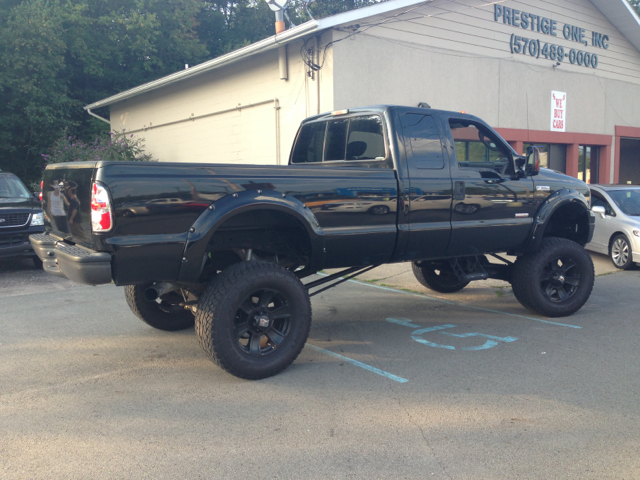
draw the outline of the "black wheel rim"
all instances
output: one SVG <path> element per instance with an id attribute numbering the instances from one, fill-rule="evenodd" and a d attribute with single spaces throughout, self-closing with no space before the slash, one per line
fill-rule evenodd
<path id="1" fill-rule="evenodd" d="M 565 302 L 575 295 L 579 287 L 581 277 L 578 266 L 574 260 L 568 257 L 557 257 L 547 264 L 543 271 L 541 279 L 541 288 L 543 293 L 551 302 L 558 303 Z"/>
<path id="2" fill-rule="evenodd" d="M 237 309 L 234 320 L 234 334 L 238 347 L 248 355 L 257 356 L 267 355 L 272 353 L 282 346 L 291 330 L 291 307 L 289 301 L 281 292 L 271 289 L 260 289 L 251 293 L 242 301 Z"/>
<path id="3" fill-rule="evenodd" d="M 157 306 L 159 310 L 168 314 L 177 313 L 181 313 L 186 311 L 184 307 L 179 304 L 185 301 L 183 297 L 177 292 L 170 292 L 163 295 L 155 300 L 150 302 L 153 303 Z"/>
<path id="4" fill-rule="evenodd" d="M 447 287 L 453 287 L 459 285 L 461 282 L 451 267 L 448 263 L 441 263 L 433 263 L 425 267 L 431 274 L 432 278 L 436 280 L 440 284 Z"/>

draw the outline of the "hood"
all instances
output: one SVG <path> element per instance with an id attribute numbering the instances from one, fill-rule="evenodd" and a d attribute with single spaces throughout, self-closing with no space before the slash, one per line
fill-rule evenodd
<path id="1" fill-rule="evenodd" d="M 41 207 L 40 201 L 33 197 L 29 198 L 19 197 L 12 197 L 6 198 L 2 197 L 0 200 L 0 210 L 10 209 L 8 208 L 28 209 L 35 208 L 40 209 Z"/>
<path id="2" fill-rule="evenodd" d="M 564 188 L 577 190 L 587 198 L 590 198 L 590 190 L 588 185 L 584 182 L 574 177 L 572 177 L 557 171 L 541 167 L 539 175 L 533 177 L 536 186 L 540 186 L 546 183 L 551 187 L 551 191 L 556 191 Z"/>

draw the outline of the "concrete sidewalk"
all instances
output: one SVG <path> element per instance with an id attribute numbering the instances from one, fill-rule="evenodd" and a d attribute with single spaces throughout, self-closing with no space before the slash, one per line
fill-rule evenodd
<path id="1" fill-rule="evenodd" d="M 448 297 L 452 294 L 441 294 L 428 289 L 420 284 L 416 279 L 412 272 L 411 263 L 406 262 L 404 263 L 381 265 L 381 266 L 356 277 L 356 279 L 380 285 L 390 286 L 422 293 L 427 293 L 432 296 L 439 296 Z M 512 295 L 510 284 L 504 281 L 492 279 L 471 282 L 464 290 L 468 294 L 473 292 L 477 294 L 495 292 L 497 296 L 508 295 Z M 614 267 L 608 256 L 592 252 L 589 252 L 594 262 L 595 272 L 596 276 L 604 275 L 621 272 L 622 271 Z M 340 270 L 327 270 L 326 273 L 334 273 Z M 514 260 L 516 258 L 506 257 L 510 260 Z"/>

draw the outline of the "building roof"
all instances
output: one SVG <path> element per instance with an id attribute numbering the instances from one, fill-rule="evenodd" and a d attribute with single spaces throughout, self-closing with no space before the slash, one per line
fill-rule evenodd
<path id="1" fill-rule="evenodd" d="M 312 20 L 288 30 L 200 64 L 133 88 L 88 105 L 83 108 L 89 110 L 107 106 L 136 96 L 230 64 L 259 53 L 274 49 L 309 35 L 343 25 L 360 21 L 364 19 L 402 9 L 414 9 L 422 4 L 427 5 L 435 0 L 389 0 L 379 3 L 317 20 Z M 607 18 L 634 47 L 640 51 L 640 19 L 627 0 L 591 0 L 592 4 Z"/>

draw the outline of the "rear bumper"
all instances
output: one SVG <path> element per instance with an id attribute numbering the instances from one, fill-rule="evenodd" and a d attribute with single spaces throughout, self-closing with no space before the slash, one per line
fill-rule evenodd
<path id="1" fill-rule="evenodd" d="M 43 262 L 43 267 L 46 272 L 83 284 L 94 285 L 112 283 L 111 253 L 97 252 L 90 249 L 76 245 L 68 245 L 55 236 L 43 234 L 29 236 L 34 251 Z"/>

